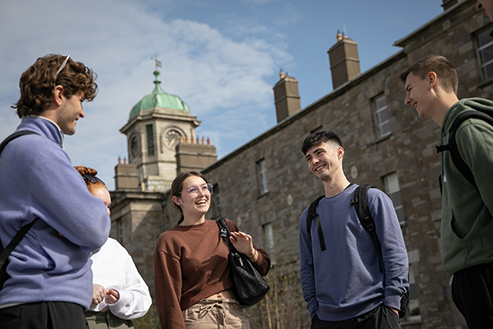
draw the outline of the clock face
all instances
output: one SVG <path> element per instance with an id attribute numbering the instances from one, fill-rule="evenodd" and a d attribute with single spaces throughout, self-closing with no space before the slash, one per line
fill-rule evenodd
<path id="1" fill-rule="evenodd" d="M 166 132 L 164 137 L 165 143 L 167 147 L 172 149 L 176 147 L 180 140 L 181 134 L 176 130 L 171 129 Z"/>
<path id="2" fill-rule="evenodd" d="M 133 136 L 130 142 L 130 146 L 132 157 L 135 158 L 139 156 L 140 152 L 140 144 L 139 140 L 137 136 Z"/>

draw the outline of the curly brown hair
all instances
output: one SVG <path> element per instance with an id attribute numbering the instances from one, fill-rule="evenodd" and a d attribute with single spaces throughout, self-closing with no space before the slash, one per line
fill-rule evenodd
<path id="1" fill-rule="evenodd" d="M 98 172 L 94 169 L 88 167 L 80 166 L 76 166 L 74 167 L 84 179 L 84 181 L 89 191 L 92 193 L 93 189 L 99 188 L 104 187 L 102 188 L 107 188 L 104 182 L 96 176 Z"/>
<path id="2" fill-rule="evenodd" d="M 48 108 L 53 101 L 54 93 L 53 94 L 54 86 L 59 85 L 63 86 L 63 96 L 69 98 L 81 91 L 84 96 L 84 100 L 91 101 L 96 97 L 98 86 L 94 81 L 97 77 L 95 72 L 80 62 L 75 62 L 70 58 L 63 69 L 56 75 L 57 71 L 67 57 L 60 55 L 50 54 L 43 57 L 38 58 L 35 63 L 22 74 L 19 82 L 20 92 L 20 97 L 18 101 L 10 107 L 17 109 L 17 114 L 20 118 L 30 115 L 38 115 Z"/>

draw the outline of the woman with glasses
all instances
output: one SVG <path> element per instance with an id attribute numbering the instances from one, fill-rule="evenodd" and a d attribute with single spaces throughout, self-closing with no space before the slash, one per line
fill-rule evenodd
<path id="1" fill-rule="evenodd" d="M 201 173 L 192 171 L 178 175 L 172 183 L 171 192 L 175 208 L 181 215 L 177 226 L 159 235 L 153 259 L 154 267 L 155 299 L 161 328 L 183 329 L 236 328 L 250 328 L 249 322 L 231 290 L 232 284 L 229 278 L 228 248 L 220 236 L 219 228 L 215 221 L 206 219 L 205 215 L 209 209 L 213 187 Z M 267 253 L 253 244 L 251 236 L 241 231 L 236 224 L 226 219 L 227 226 L 231 232 L 231 243 L 238 251 L 247 255 L 254 266 L 262 275 L 266 275 L 270 267 L 270 259 Z"/>
<path id="2" fill-rule="evenodd" d="M 103 245 L 99 251 L 91 256 L 93 277 L 93 298 L 89 311 L 85 311 L 88 329 L 133 328 L 132 319 L 140 318 L 146 314 L 152 303 L 148 287 L 140 275 L 131 257 L 125 248 L 114 239 L 108 238 L 107 242 Z M 97 171 L 91 168 L 77 166 L 76 169 L 82 176 L 90 193 L 103 201 L 107 208 L 108 215 L 110 215 L 111 196 L 103 181 L 97 177 Z"/>

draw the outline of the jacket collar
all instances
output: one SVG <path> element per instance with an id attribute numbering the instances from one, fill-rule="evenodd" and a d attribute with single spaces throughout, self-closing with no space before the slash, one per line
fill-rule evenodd
<path id="1" fill-rule="evenodd" d="M 57 144 L 63 149 L 64 147 L 64 135 L 58 125 L 53 121 L 44 117 L 40 116 L 27 116 L 22 118 L 21 124 L 18 127 L 16 131 L 23 130 L 29 130 L 34 131 L 44 136 L 53 142 Z"/>

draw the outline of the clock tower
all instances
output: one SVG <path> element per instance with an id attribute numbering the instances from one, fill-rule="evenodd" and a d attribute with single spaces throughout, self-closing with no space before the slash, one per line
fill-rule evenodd
<path id="1" fill-rule="evenodd" d="M 168 94 L 161 89 L 160 72 L 156 70 L 154 82 L 155 86 L 153 92 L 140 100 L 131 110 L 128 121 L 120 130 L 127 138 L 129 162 L 136 166 L 139 184 L 143 190 L 152 191 L 165 191 L 169 189 L 172 181 L 176 176 L 177 170 L 176 147 L 180 141 L 192 141 L 196 140 L 195 130 L 200 124 L 196 117 L 191 115 L 188 106 L 177 96 Z"/>

